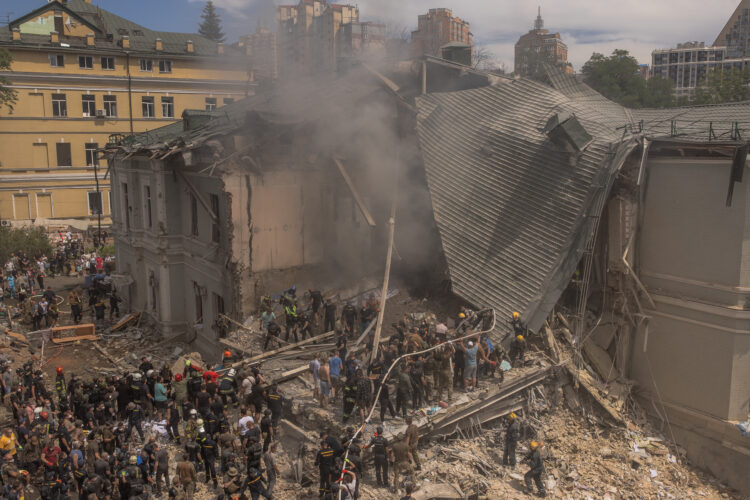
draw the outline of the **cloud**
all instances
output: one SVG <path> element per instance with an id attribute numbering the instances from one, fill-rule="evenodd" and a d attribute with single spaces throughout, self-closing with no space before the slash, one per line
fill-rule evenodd
<path id="1" fill-rule="evenodd" d="M 560 32 L 569 49 L 569 59 L 577 69 L 581 67 L 593 52 L 609 53 L 616 48 L 627 49 L 642 63 L 649 63 L 652 49 L 672 47 L 681 42 L 695 40 L 712 43 L 738 5 L 739 0 L 713 0 L 709 6 L 702 0 L 565 0 L 454 0 L 441 2 L 440 6 L 452 8 L 454 15 L 470 22 L 476 43 L 489 47 L 507 66 L 513 67 L 513 47 L 518 37 L 530 29 L 537 14 L 537 5 L 541 6 L 545 26 L 553 32 Z M 434 0 L 356 0 L 362 20 L 375 20 L 412 29 L 416 28 L 417 16 L 436 6 Z M 235 37 L 254 30 L 257 15 L 267 15 L 273 0 L 214 0 L 215 4 L 232 16 L 230 33 Z M 282 0 L 288 5 L 296 0 Z"/>

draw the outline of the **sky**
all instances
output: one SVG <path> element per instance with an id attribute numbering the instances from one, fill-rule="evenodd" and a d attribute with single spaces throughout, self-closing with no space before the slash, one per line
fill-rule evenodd
<path id="1" fill-rule="evenodd" d="M 495 56 L 496 60 L 512 70 L 514 45 L 520 35 L 531 29 L 539 6 L 547 29 L 560 33 L 569 50 L 569 60 L 578 71 L 594 52 L 609 54 L 615 49 L 627 49 L 642 63 L 650 63 L 652 49 L 674 47 L 677 43 L 696 40 L 712 44 L 738 4 L 740 0 L 714 0 L 708 4 L 703 0 L 412 0 L 353 0 L 359 7 L 361 21 L 381 21 L 399 31 L 415 29 L 418 15 L 436 7 L 451 8 L 456 16 L 470 22 L 476 45 L 485 47 Z M 151 29 L 184 32 L 195 32 L 205 0 L 92 0 L 99 6 Z M 230 43 L 241 35 L 254 31 L 259 22 L 272 29 L 275 23 L 275 3 L 292 4 L 299 0 L 213 0 L 219 11 Z M 46 0 L 0 0 L 0 23 L 8 13 L 14 19 L 44 4 Z"/>

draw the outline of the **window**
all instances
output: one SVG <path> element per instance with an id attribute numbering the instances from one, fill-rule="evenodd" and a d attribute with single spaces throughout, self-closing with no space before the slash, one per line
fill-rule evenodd
<path id="1" fill-rule="evenodd" d="M 172 61 L 170 60 L 159 60 L 159 72 L 162 73 L 171 73 L 172 71 Z"/>
<path id="2" fill-rule="evenodd" d="M 93 69 L 93 57 L 91 56 L 79 56 L 79 68 L 84 69 Z"/>
<path id="3" fill-rule="evenodd" d="M 122 183 L 123 201 L 123 209 L 125 216 L 125 226 L 126 230 L 130 228 L 130 209 L 129 200 L 128 187 L 127 183 Z"/>
<path id="4" fill-rule="evenodd" d="M 198 219 L 197 200 L 195 196 L 191 193 L 189 196 L 190 209 L 191 225 L 191 235 L 196 237 L 199 235 L 198 228 Z"/>
<path id="5" fill-rule="evenodd" d="M 146 225 L 148 228 L 152 228 L 152 212 L 151 193 L 150 186 L 144 186 L 144 193 L 146 213 Z"/>
<path id="6" fill-rule="evenodd" d="M 98 154 L 97 156 L 98 144 L 96 143 L 85 143 L 85 148 L 86 166 L 99 166 Z"/>
<path id="7" fill-rule="evenodd" d="M 174 97 L 161 97 L 162 114 L 164 118 L 174 118 Z"/>
<path id="8" fill-rule="evenodd" d="M 153 70 L 153 61 L 148 59 L 140 59 L 140 71 L 147 72 L 152 72 Z"/>
<path id="9" fill-rule="evenodd" d="M 144 96 L 142 99 L 142 116 L 145 118 L 151 118 L 155 117 L 154 101 L 154 97 Z"/>
<path id="10" fill-rule="evenodd" d="M 219 210 L 219 196 L 215 194 L 210 194 L 210 201 L 212 212 L 217 216 L 217 220 L 212 221 L 212 241 L 216 243 L 220 242 L 220 229 L 219 225 L 218 220 L 220 220 Z"/>
<path id="11" fill-rule="evenodd" d="M 82 101 L 83 117 L 96 117 L 96 112 L 95 95 L 82 95 Z"/>
<path id="12" fill-rule="evenodd" d="M 117 100 L 116 96 L 107 95 L 103 97 L 104 114 L 109 117 L 117 117 Z"/>
<path id="13" fill-rule="evenodd" d="M 58 166 L 72 166 L 71 143 L 56 143 L 57 163 Z"/>
<path id="14" fill-rule="evenodd" d="M 223 105 L 228 105 L 233 103 L 236 101 L 232 98 L 224 98 L 223 101 Z"/>
<path id="15" fill-rule="evenodd" d="M 64 67 L 64 55 L 60 54 L 49 54 L 49 59 L 51 68 L 52 67 Z"/>
<path id="16" fill-rule="evenodd" d="M 91 191 L 93 192 L 88 192 L 88 205 L 89 211 L 91 215 L 98 215 L 102 213 L 101 192 Z"/>
<path id="17" fill-rule="evenodd" d="M 196 324 L 203 324 L 203 305 L 201 293 L 200 291 L 200 287 L 197 283 L 193 282 L 194 287 L 195 301 L 195 312 Z"/>
<path id="18" fill-rule="evenodd" d="M 115 68 L 115 58 L 113 57 L 101 57 L 101 66 L 103 70 L 114 70 Z"/>
<path id="19" fill-rule="evenodd" d="M 221 315 L 225 315 L 225 308 L 224 301 L 223 297 L 219 295 L 214 293 L 215 315 L 216 324 L 220 324 L 219 320 Z M 226 337 L 227 333 L 227 329 L 220 327 L 218 329 L 220 338 Z"/>
<path id="20" fill-rule="evenodd" d="M 205 101 L 205 109 L 208 111 L 212 111 L 216 109 L 217 105 L 217 99 L 215 98 L 206 98 Z"/>
<path id="21" fill-rule="evenodd" d="M 52 94 L 52 106 L 53 116 L 58 117 L 66 117 L 67 115 L 66 94 Z"/>

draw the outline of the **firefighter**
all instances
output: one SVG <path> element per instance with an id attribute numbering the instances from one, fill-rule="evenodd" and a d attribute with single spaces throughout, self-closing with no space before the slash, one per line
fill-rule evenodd
<path id="1" fill-rule="evenodd" d="M 331 479 L 334 472 L 334 468 L 335 464 L 334 459 L 334 450 L 331 449 L 327 441 L 321 441 L 321 448 L 318 452 L 314 463 L 319 467 L 320 476 L 319 489 L 319 497 L 324 497 L 326 494 L 331 492 Z"/>
<path id="2" fill-rule="evenodd" d="M 379 426 L 376 430 L 376 432 L 367 445 L 366 448 L 372 447 L 375 467 L 375 474 L 378 487 L 387 487 L 389 483 L 388 476 L 388 441 L 383 435 L 383 428 Z"/>
<path id="3" fill-rule="evenodd" d="M 503 458 L 503 465 L 515 468 L 516 462 L 516 447 L 519 439 L 520 431 L 520 424 L 515 413 L 511 413 L 508 417 L 509 422 L 506 428 L 505 439 L 505 444 Z"/>
<path id="4" fill-rule="evenodd" d="M 524 361 L 524 357 L 527 346 L 526 341 L 523 336 L 519 334 L 515 338 L 511 343 L 510 346 L 509 356 L 512 364 L 516 366 L 520 364 L 523 365 Z"/>
<path id="5" fill-rule="evenodd" d="M 67 400 L 67 385 L 63 371 L 63 367 L 59 365 L 56 369 L 55 389 L 57 393 L 60 404 L 64 404 Z"/>
<path id="6" fill-rule="evenodd" d="M 236 372 L 234 368 L 230 368 L 220 379 L 219 386 L 219 392 L 225 408 L 227 407 L 227 399 L 231 398 L 234 407 L 238 407 L 238 400 L 236 392 L 235 383 Z"/>
<path id="7" fill-rule="evenodd" d="M 524 476 L 527 493 L 533 492 L 532 480 L 536 484 L 538 491 L 538 495 L 543 498 L 546 497 L 545 488 L 541 478 L 545 470 L 540 450 L 543 445 L 533 440 L 530 444 L 530 452 L 523 460 L 523 462 L 528 462 L 530 467 L 529 471 Z"/>

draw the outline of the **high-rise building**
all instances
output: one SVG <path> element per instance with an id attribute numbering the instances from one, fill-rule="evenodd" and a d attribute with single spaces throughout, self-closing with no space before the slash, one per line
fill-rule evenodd
<path id="1" fill-rule="evenodd" d="M 38 1 L 43 5 L 0 28 L 0 47 L 9 50 L 13 58 L 10 71 L 1 72 L 18 96 L 13 112 L 0 108 L 0 220 L 16 224 L 71 225 L 86 228 L 102 216 L 104 225 L 109 222 L 111 202 L 109 180 L 99 166 L 99 152 L 113 135 L 126 136 L 155 129 L 179 120 L 184 109 L 213 109 L 246 96 L 249 90 L 246 57 L 243 53 L 195 34 L 153 31 L 93 5 L 90 0 Z M 130 185 L 131 196 L 149 198 L 149 187 Z"/>
<path id="2" fill-rule="evenodd" d="M 521 36 L 515 46 L 514 73 L 521 75 L 527 75 L 532 71 L 532 67 L 539 61 L 543 61 L 559 67 L 567 73 L 573 73 L 572 65 L 567 61 L 568 51 L 567 45 L 563 42 L 560 33 L 550 33 L 544 26 L 544 22 L 541 16 L 541 9 L 539 8 L 533 29 Z"/>
<path id="3" fill-rule="evenodd" d="M 450 9 L 436 8 L 418 17 L 418 29 L 411 34 L 412 56 L 428 55 L 450 59 L 471 66 L 473 47 L 473 35 L 470 30 L 470 24 L 462 19 L 455 17 Z"/>
<path id="4" fill-rule="evenodd" d="M 298 5 L 282 5 L 277 8 L 277 19 L 278 23 L 277 40 L 278 73 L 281 77 L 337 70 L 341 61 L 353 57 L 361 57 L 385 49 L 385 25 L 373 23 L 363 23 L 359 21 L 359 9 L 354 5 L 329 4 L 324 0 L 300 0 Z"/>
<path id="5" fill-rule="evenodd" d="M 240 49 L 244 50 L 250 61 L 250 68 L 253 73 L 254 79 L 260 80 L 267 79 L 274 79 L 278 77 L 277 33 L 271 31 L 262 27 L 258 27 L 255 33 L 247 35 L 241 36 L 237 45 Z"/>
<path id="6" fill-rule="evenodd" d="M 704 42 L 689 42 L 678 44 L 676 48 L 653 50 L 651 76 L 665 78 L 673 81 L 677 98 L 692 95 L 707 73 L 715 69 L 746 69 L 750 68 L 750 6 L 750 0 L 742 0 L 711 47 L 706 47 Z"/>

